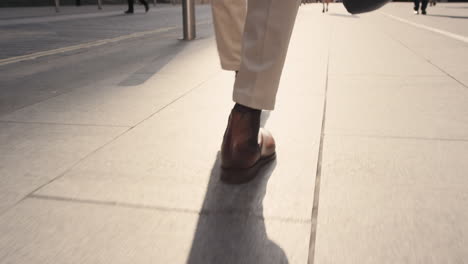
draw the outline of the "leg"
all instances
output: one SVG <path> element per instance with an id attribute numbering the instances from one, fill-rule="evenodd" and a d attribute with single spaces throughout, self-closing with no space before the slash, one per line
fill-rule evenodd
<path id="1" fill-rule="evenodd" d="M 248 7 L 242 46 L 241 61 L 239 73 L 236 78 L 233 97 L 236 104 L 230 115 L 221 150 L 221 165 L 222 169 L 221 180 L 230 183 L 243 183 L 255 178 L 261 167 L 275 158 L 275 142 L 271 134 L 264 130 L 260 130 L 260 123 L 261 109 L 273 109 L 276 95 L 294 23 L 301 0 L 253 0 L 248 2 Z"/>
<path id="2" fill-rule="evenodd" d="M 290 39 L 298 9 L 301 0 L 255 0 L 253 1 L 248 1 L 248 9 L 245 29 L 243 41 L 241 65 L 239 73 L 234 86 L 234 101 L 240 104 L 253 108 L 270 110 L 274 109 L 275 99 Z"/>
<path id="3" fill-rule="evenodd" d="M 225 70 L 238 71 L 240 67 L 242 38 L 247 10 L 247 0 L 212 0 L 212 9 L 214 24 L 217 46 L 222 68 Z"/>
<path id="4" fill-rule="evenodd" d="M 419 1 L 421 0 L 414 0 L 414 9 L 415 11 L 419 11 Z"/>
<path id="5" fill-rule="evenodd" d="M 426 15 L 424 14 L 426 14 L 426 9 L 428 4 L 428 0 L 422 0 L 421 7 L 422 14 Z"/>
<path id="6" fill-rule="evenodd" d="M 134 0 L 127 0 L 128 4 L 128 9 L 126 13 L 133 13 L 134 11 Z"/>
<path id="7" fill-rule="evenodd" d="M 141 4 L 142 3 L 143 4 L 145 8 L 145 12 L 148 12 L 149 8 L 149 6 L 147 2 L 145 1 L 147 0 L 139 0 Z"/>

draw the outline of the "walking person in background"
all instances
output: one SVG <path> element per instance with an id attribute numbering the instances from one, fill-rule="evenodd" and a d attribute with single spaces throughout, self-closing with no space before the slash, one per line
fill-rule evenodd
<path id="1" fill-rule="evenodd" d="M 419 14 L 419 10 L 421 7 L 421 13 L 422 15 L 426 15 L 426 9 L 428 4 L 428 0 L 414 0 L 414 14 Z"/>
<path id="2" fill-rule="evenodd" d="M 134 12 L 134 1 L 136 0 L 127 0 L 128 4 L 128 9 L 126 12 L 125 10 L 125 14 L 133 14 Z M 147 2 L 145 1 L 147 0 L 139 0 L 141 4 L 143 4 L 145 8 L 145 12 L 148 12 L 149 10 L 149 6 Z"/>

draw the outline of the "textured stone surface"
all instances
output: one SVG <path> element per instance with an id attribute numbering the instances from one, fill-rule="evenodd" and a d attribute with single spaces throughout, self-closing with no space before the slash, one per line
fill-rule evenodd
<path id="1" fill-rule="evenodd" d="M 63 173 L 83 158 L 114 138 L 127 129 L 122 127 L 98 127 L 34 124 L 0 123 L 0 214 L 30 193 Z"/>
<path id="2" fill-rule="evenodd" d="M 468 94 L 464 81 L 466 45 L 449 37 L 390 19 L 377 11 L 346 23 L 344 17 L 339 22 L 332 48 L 329 72 L 327 104 L 317 224 L 313 263 L 464 263 L 468 256 L 467 244 L 468 228 L 466 175 L 468 170 L 465 160 L 468 155 L 468 108 L 466 103 Z M 440 18 L 419 16 L 410 16 L 411 4 L 392 4 L 381 10 L 417 23 L 463 34 L 460 21 L 445 19 L 440 23 L 434 23 Z M 444 12 L 458 6 L 438 4 L 438 8 L 431 8 L 427 11 L 432 14 L 445 8 Z M 453 15 L 462 11 L 454 9 Z M 447 28 L 448 22 L 453 27 Z"/>
<path id="3" fill-rule="evenodd" d="M 221 193 L 235 187 L 240 191 L 250 187 L 246 186 L 232 187 L 219 182 L 219 165 L 217 157 L 228 114 L 231 106 L 229 89 L 220 88 L 233 77 L 228 73 L 211 81 L 175 103 L 83 162 L 68 173 L 61 179 L 52 183 L 39 191 L 39 194 L 90 200 L 114 201 L 199 211 L 206 193 L 207 184 L 210 178 L 217 186 L 212 190 Z M 284 106 L 286 111 L 277 117 L 272 113 L 266 123 L 267 128 L 272 128 L 278 144 L 278 160 L 264 173 L 270 176 L 268 192 L 264 202 L 265 215 L 290 218 L 310 219 L 312 196 L 321 120 L 322 97 L 311 97 L 301 102 L 310 104 L 310 108 L 299 115 L 293 114 L 295 105 Z M 262 203 L 258 201 L 252 208 L 243 208 L 241 201 L 227 201 L 228 205 L 256 211 Z M 301 155 L 306 151 L 311 154 L 301 159 L 290 159 Z M 290 129 L 298 127 L 294 137 L 290 137 Z M 281 124 L 287 119 L 290 125 L 286 127 Z M 221 99 L 214 101 L 208 101 L 212 97 Z M 204 208 L 222 210 L 227 208 Z"/>
<path id="4" fill-rule="evenodd" d="M 427 76 L 423 77 L 358 77 L 354 78 L 344 77 L 330 78 L 329 83 L 328 106 L 326 128 L 326 133 L 337 134 L 408 137 L 459 139 L 468 139 L 468 107 L 466 103 L 468 99 L 468 90 L 451 78 Z"/>
<path id="5" fill-rule="evenodd" d="M 303 263 L 307 257 L 308 249 L 307 244 L 308 238 L 302 234 L 309 232 L 310 224 L 278 221 L 264 221 L 257 217 L 218 215 L 200 215 L 191 213 L 163 211 L 139 208 L 128 208 L 116 206 L 35 199 L 28 199 L 0 218 L 0 257 L 3 263 L 165 263 L 220 263 L 262 263 Z"/>
<path id="6" fill-rule="evenodd" d="M 320 201 L 318 219 L 315 263 L 463 263 L 468 257 L 468 180 L 465 176 L 468 170 L 466 159 L 468 155 L 468 142 L 370 138 L 354 137 L 326 136 L 325 141 L 321 180 Z"/>

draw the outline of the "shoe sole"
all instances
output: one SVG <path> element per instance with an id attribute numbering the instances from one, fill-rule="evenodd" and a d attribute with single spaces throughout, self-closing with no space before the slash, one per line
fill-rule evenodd
<path id="1" fill-rule="evenodd" d="M 232 169 L 222 168 L 221 173 L 221 181 L 228 184 L 243 184 L 248 182 L 254 179 L 258 175 L 260 170 L 267 164 L 276 158 L 276 153 L 274 154 L 263 158 L 257 161 L 252 167 L 244 169 Z"/>

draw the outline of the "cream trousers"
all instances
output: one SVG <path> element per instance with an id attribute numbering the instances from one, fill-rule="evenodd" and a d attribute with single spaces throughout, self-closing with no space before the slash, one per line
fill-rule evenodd
<path id="1" fill-rule="evenodd" d="M 237 103 L 257 109 L 274 110 L 275 100 L 288 47 L 296 16 L 301 0 L 212 0 L 212 9 L 217 45 L 222 68 L 226 70 L 239 71 L 234 85 L 233 100 Z"/>

